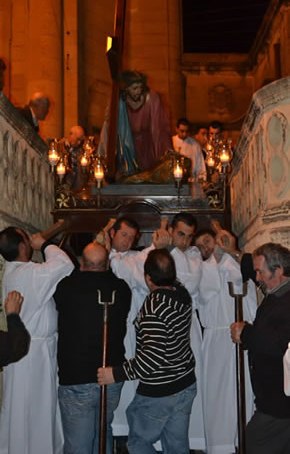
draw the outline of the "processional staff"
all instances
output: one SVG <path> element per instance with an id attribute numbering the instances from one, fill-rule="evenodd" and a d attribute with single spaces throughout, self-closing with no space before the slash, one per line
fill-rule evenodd
<path id="1" fill-rule="evenodd" d="M 242 348 L 241 344 L 236 344 L 236 377 L 237 399 L 237 408 L 238 430 L 238 454 L 246 454 L 245 441 L 246 415 L 245 388 L 245 381 L 244 358 L 244 352 Z M 230 296 L 234 298 L 235 302 L 235 322 L 243 321 L 243 298 L 247 293 L 247 282 L 244 282 L 242 292 L 241 294 L 234 293 L 234 286 L 232 282 L 228 282 L 229 292 Z"/>
<path id="2" fill-rule="evenodd" d="M 100 403 L 99 426 L 99 454 L 106 454 L 106 443 L 107 421 L 107 389 L 105 384 L 100 387 Z M 108 330 L 108 306 L 115 304 L 115 298 L 116 290 L 112 291 L 111 301 L 102 301 L 101 291 L 98 288 L 97 292 L 98 304 L 103 305 L 103 339 L 102 362 L 102 368 L 106 367 L 107 359 Z"/>

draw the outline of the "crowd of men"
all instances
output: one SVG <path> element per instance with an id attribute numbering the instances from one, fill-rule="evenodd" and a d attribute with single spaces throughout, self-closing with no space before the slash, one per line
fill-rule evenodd
<path id="1" fill-rule="evenodd" d="M 233 454 L 237 445 L 237 410 L 235 364 L 235 343 L 240 343 L 250 357 L 245 359 L 247 424 L 246 436 L 247 454 L 285 454 L 290 452 L 290 398 L 283 393 L 283 360 L 290 334 L 289 288 L 290 284 L 290 250 L 278 244 L 269 243 L 254 250 L 252 272 L 241 270 L 240 259 L 230 234 L 221 230 L 197 230 L 196 220 L 191 214 L 182 212 L 176 215 L 168 227 L 166 219 L 152 235 L 152 244 L 143 250 L 133 250 L 139 235 L 139 227 L 135 219 L 123 217 L 108 226 L 83 250 L 79 267 L 75 267 L 66 253 L 39 234 L 29 235 L 20 228 L 9 227 L 0 232 L 0 252 L 6 260 L 2 294 L 5 299 L 8 332 L 1 332 L 0 365 L 4 367 L 3 401 L 0 416 L 0 454 L 70 453 L 95 454 L 99 452 L 99 418 L 102 411 L 100 390 L 107 389 L 106 454 L 112 453 L 112 429 L 128 431 L 128 449 L 130 454 L 153 453 L 161 446 L 164 453 L 188 454 L 190 449 L 204 450 L 209 454 Z M 257 281 L 265 287 L 265 298 L 257 308 L 255 284 L 251 279 L 243 303 L 245 322 L 235 322 L 234 302 L 228 291 L 228 281 L 232 282 L 238 294 L 242 284 L 242 276 L 253 275 L 254 269 Z M 31 259 L 33 250 L 43 251 L 44 263 L 34 263 Z M 104 341 L 107 348 L 106 363 L 104 363 Z M 104 319 L 104 305 L 108 309 L 108 318 Z M 104 325 L 108 328 L 105 336 Z"/>

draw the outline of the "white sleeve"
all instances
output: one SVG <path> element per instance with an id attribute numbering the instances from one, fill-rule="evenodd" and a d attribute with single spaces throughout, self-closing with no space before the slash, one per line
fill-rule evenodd
<path id="1" fill-rule="evenodd" d="M 124 279 L 132 289 L 135 287 L 141 286 L 143 288 L 147 288 L 144 277 L 144 264 L 146 260 L 147 256 L 150 251 L 154 249 L 153 244 L 139 252 L 133 253 L 124 254 L 120 253 L 112 253 L 110 258 L 110 262 L 112 270 L 118 277 Z"/>
<path id="2" fill-rule="evenodd" d="M 74 268 L 74 266 L 67 254 L 55 245 L 47 245 L 44 251 L 45 262 L 38 264 L 33 264 L 33 283 L 36 289 L 37 289 L 38 301 L 43 302 L 47 301 L 54 293 L 57 285 L 62 279 L 70 274 Z"/>

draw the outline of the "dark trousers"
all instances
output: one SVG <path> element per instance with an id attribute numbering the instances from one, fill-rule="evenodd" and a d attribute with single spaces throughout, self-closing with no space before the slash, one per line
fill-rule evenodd
<path id="1" fill-rule="evenodd" d="M 290 419 L 279 419 L 263 413 L 256 411 L 246 427 L 246 454 L 290 454 Z"/>

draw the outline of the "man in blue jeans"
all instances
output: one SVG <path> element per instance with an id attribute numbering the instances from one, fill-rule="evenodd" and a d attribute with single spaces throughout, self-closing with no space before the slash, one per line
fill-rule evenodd
<path id="1" fill-rule="evenodd" d="M 121 365 L 98 369 L 98 381 L 100 385 L 130 380 L 139 379 L 139 384 L 134 399 L 127 409 L 127 416 L 129 425 L 128 448 L 130 454 L 151 454 L 156 453 L 153 445 L 157 440 L 161 441 L 163 454 L 189 454 L 188 429 L 192 403 L 196 394 L 195 361 L 190 345 L 190 333 L 192 306 L 190 295 L 184 287 L 176 281 L 176 272 L 174 260 L 168 251 L 163 249 L 149 251 L 144 267 L 146 283 L 150 291 L 135 321 L 136 335 L 136 353 L 134 358 L 126 361 Z"/>
<path id="2" fill-rule="evenodd" d="M 124 360 L 124 338 L 126 331 L 126 322 L 131 300 L 131 291 L 124 281 L 116 277 L 108 267 L 108 252 L 104 247 L 96 243 L 91 243 L 85 247 L 82 255 L 80 270 L 75 270 L 69 277 L 64 279 L 59 283 L 54 296 L 59 315 L 58 322 L 58 334 L 59 399 L 64 433 L 64 454 L 98 454 L 99 428 L 100 387 L 97 383 L 97 368 L 102 366 L 103 330 L 103 307 L 101 303 L 105 301 L 115 302 L 108 307 L 108 349 L 107 353 L 108 363 L 117 365 Z M 112 435 L 111 424 L 113 417 L 113 413 L 118 404 L 123 383 L 117 383 L 107 387 L 107 454 L 112 454 Z"/>

